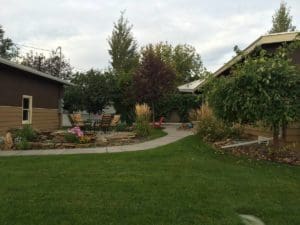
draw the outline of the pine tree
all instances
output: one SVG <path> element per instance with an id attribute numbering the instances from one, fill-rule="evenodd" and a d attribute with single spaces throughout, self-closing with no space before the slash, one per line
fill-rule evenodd
<path id="1" fill-rule="evenodd" d="M 295 31 L 296 27 L 292 25 L 292 17 L 290 14 L 290 8 L 288 8 L 286 2 L 282 1 L 280 5 L 280 7 L 275 13 L 272 18 L 272 20 L 273 26 L 269 32 L 270 33 L 277 33 L 284 32 Z"/>

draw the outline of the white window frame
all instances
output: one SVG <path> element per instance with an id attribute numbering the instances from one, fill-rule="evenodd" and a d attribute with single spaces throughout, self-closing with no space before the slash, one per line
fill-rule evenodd
<path id="1" fill-rule="evenodd" d="M 22 95 L 22 124 L 32 124 L 32 96 L 26 95 Z M 28 111 L 29 115 L 28 116 L 28 120 L 23 120 L 23 113 L 24 109 L 23 106 L 24 98 L 29 99 L 29 107 Z"/>

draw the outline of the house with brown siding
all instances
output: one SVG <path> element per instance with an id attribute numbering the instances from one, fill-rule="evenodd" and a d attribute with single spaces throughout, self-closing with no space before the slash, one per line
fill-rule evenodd
<path id="1" fill-rule="evenodd" d="M 52 76 L 33 69 L 4 59 L 0 58 L 0 135 L 2 135 L 8 130 L 14 128 L 19 128 L 26 124 L 30 124 L 34 128 L 44 130 L 53 130 L 58 129 L 61 125 L 61 111 L 63 91 L 64 85 L 69 85 L 70 83 Z"/>
<path id="2" fill-rule="evenodd" d="M 242 51 L 243 53 L 242 55 L 238 55 L 233 58 L 226 63 L 215 72 L 214 77 L 229 76 L 234 65 L 242 61 L 243 59 L 243 55 L 251 55 L 258 46 L 265 50 L 270 52 L 275 51 L 278 47 L 283 45 L 283 43 L 287 43 L 287 44 L 300 39 L 300 32 L 283 32 L 285 33 L 280 33 L 264 35 L 257 39 Z M 286 131 L 286 140 L 289 142 L 300 142 L 300 123 L 293 123 L 295 124 L 290 124 Z M 245 132 L 257 136 L 268 136 L 272 137 L 272 133 L 270 129 L 265 127 L 253 126 L 245 126 Z M 298 66 L 300 71 L 300 48 L 296 49 L 292 56 L 292 61 Z"/>

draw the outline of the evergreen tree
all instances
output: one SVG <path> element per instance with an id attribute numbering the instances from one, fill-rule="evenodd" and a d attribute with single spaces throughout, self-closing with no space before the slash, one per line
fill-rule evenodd
<path id="1" fill-rule="evenodd" d="M 134 72 L 138 65 L 139 60 L 139 56 L 137 48 L 137 43 L 132 34 L 132 25 L 129 24 L 128 20 L 124 18 L 124 13 L 122 12 L 120 17 L 118 21 L 114 25 L 113 31 L 111 36 L 108 41 L 110 46 L 109 53 L 111 57 L 111 64 L 112 68 L 111 73 L 114 77 L 113 78 L 115 81 L 115 87 L 111 87 L 115 89 L 115 94 L 113 97 L 114 106 L 117 112 L 121 114 L 122 119 L 129 123 L 133 121 L 135 101 L 133 97 L 132 84 L 132 77 Z"/>
<path id="2" fill-rule="evenodd" d="M 109 53 L 111 57 L 111 65 L 114 70 L 118 73 L 118 75 L 125 73 L 130 73 L 137 66 L 138 62 L 137 41 L 133 38 L 132 31 L 132 25 L 129 25 L 128 20 L 124 18 L 124 12 L 122 12 L 118 22 L 114 24 L 114 27 L 112 32 L 112 36 L 108 40 L 110 48 Z"/>
<path id="3" fill-rule="evenodd" d="M 290 8 L 288 8 L 286 2 L 282 1 L 280 5 L 280 7 L 275 13 L 272 18 L 272 20 L 273 26 L 269 32 L 270 33 L 277 33 L 284 32 L 295 31 L 296 27 L 292 25 L 292 17 L 290 14 Z"/>
<path id="4" fill-rule="evenodd" d="M 18 48 L 14 45 L 13 41 L 9 38 L 5 38 L 4 36 L 5 32 L 0 24 L 0 57 L 10 60 L 18 56 Z"/>

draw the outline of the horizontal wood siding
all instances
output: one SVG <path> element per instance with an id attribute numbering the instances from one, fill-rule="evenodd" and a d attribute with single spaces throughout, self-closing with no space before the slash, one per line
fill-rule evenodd
<path id="1" fill-rule="evenodd" d="M 287 131 L 287 142 L 300 142 L 300 128 L 288 128 Z"/>
<path id="2" fill-rule="evenodd" d="M 34 128 L 42 130 L 55 130 L 59 128 L 60 126 L 60 117 L 58 111 L 58 109 L 49 109 L 37 108 L 33 108 L 32 123 L 33 128 Z M 22 108 L 20 107 L 8 106 L 0 106 L 0 135 L 4 135 L 9 129 L 22 127 Z"/>
<path id="3" fill-rule="evenodd" d="M 245 126 L 244 129 L 245 133 L 250 135 L 257 136 L 272 137 L 272 131 L 269 129 L 264 128 L 260 127 L 249 126 Z M 292 127 L 288 127 L 286 133 L 286 141 L 289 142 L 300 142 L 300 128 L 298 125 L 296 126 L 295 127 L 293 123 L 291 126 Z"/>
<path id="4" fill-rule="evenodd" d="M 0 106 L 0 134 L 4 134 L 8 129 L 15 128 L 20 128 L 22 125 L 22 109 L 21 107 L 5 106 Z"/>
<path id="5" fill-rule="evenodd" d="M 58 109 L 49 109 L 37 108 L 33 108 L 32 125 L 35 128 L 43 130 L 54 130 L 59 128 L 60 126 L 60 121 Z"/>

